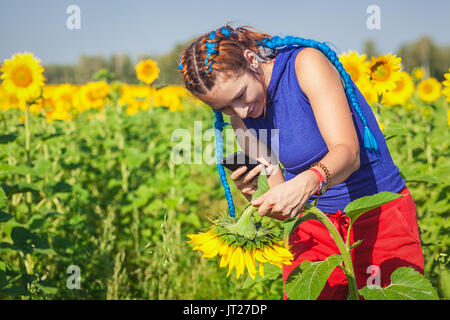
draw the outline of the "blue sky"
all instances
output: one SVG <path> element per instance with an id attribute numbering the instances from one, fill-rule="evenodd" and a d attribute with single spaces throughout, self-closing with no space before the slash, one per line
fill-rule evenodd
<path id="1" fill-rule="evenodd" d="M 245 0 L 183 0 L 146 0 L 69 0 L 1 0 L 0 5 L 0 60 L 8 58 L 14 53 L 20 51 L 31 51 L 42 60 L 43 64 L 54 63 L 75 63 L 80 54 L 94 54 L 109 55 L 113 53 L 129 53 L 134 60 L 140 54 L 164 54 L 176 43 L 215 29 L 229 21 L 235 26 L 242 25 L 251 25 L 269 34 L 282 36 L 293 35 L 321 41 L 329 41 L 336 45 L 339 53 L 351 49 L 362 51 L 364 40 L 374 39 L 381 53 L 395 52 L 401 44 L 415 40 L 421 36 L 429 34 L 438 45 L 450 45 L 450 1 L 446 0 L 416 1 L 396 0 L 316 0 L 312 1 L 294 0 L 263 1 Z M 81 8 L 81 30 L 69 30 L 66 26 L 67 17 L 66 8 L 73 3 Z M 369 5 L 378 5 L 381 11 L 381 30 L 369 30 L 366 26 L 366 21 L 369 15 L 365 11 Z"/>

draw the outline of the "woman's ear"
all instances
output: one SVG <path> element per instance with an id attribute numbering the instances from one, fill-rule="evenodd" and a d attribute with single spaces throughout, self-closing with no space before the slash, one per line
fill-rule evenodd
<path id="1" fill-rule="evenodd" d="M 259 63 L 254 52 L 248 49 L 245 49 L 244 54 L 244 56 L 248 63 L 250 68 L 251 68 L 255 71 L 258 69 Z"/>

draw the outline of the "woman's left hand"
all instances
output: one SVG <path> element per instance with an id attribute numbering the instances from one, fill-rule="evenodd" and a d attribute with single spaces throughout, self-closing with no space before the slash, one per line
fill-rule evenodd
<path id="1" fill-rule="evenodd" d="M 277 185 L 250 203 L 253 205 L 258 207 L 258 214 L 262 216 L 274 214 L 281 214 L 286 217 L 295 217 L 297 213 L 301 210 L 311 196 L 317 193 L 317 189 L 319 180 L 313 172 L 306 170 L 292 179 Z"/>

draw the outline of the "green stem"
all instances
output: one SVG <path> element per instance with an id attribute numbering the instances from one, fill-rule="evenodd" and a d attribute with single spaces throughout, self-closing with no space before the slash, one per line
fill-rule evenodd
<path id="1" fill-rule="evenodd" d="M 427 162 L 429 166 L 429 170 L 432 170 L 433 166 L 432 151 L 431 143 L 430 139 L 431 141 L 430 135 L 431 137 L 431 126 L 429 123 L 426 127 L 426 133 L 427 131 L 426 138 L 426 150 Z"/>
<path id="2" fill-rule="evenodd" d="M 2 114 L 0 114 L 1 119 L 2 119 L 4 130 L 5 134 L 7 131 L 7 125 L 5 116 Z"/>
<path id="3" fill-rule="evenodd" d="M 348 245 L 349 241 L 349 236 L 350 228 L 349 226 L 347 240 L 347 246 L 344 242 L 339 233 L 333 224 L 327 216 L 323 212 L 316 208 L 318 210 L 312 210 L 312 213 L 319 217 L 321 221 L 329 231 L 332 238 L 336 244 L 341 254 L 344 261 L 344 267 L 343 269 L 348 281 L 350 296 L 351 300 L 359 300 L 359 295 L 357 286 L 353 267 L 351 259 L 350 250 Z"/>
<path id="4" fill-rule="evenodd" d="M 26 162 L 29 167 L 31 167 L 31 132 L 30 117 L 29 106 L 27 102 L 26 106 L 25 115 L 25 146 L 26 158 Z M 27 192 L 26 195 L 26 202 L 28 209 L 29 214 L 31 214 L 32 209 L 31 211 L 32 196 L 31 192 Z M 26 174 L 26 182 L 31 185 L 31 176 L 30 174 Z"/>
<path id="5" fill-rule="evenodd" d="M 231 230 L 240 235 L 246 238 L 252 238 L 254 237 L 256 232 L 256 228 L 254 224 L 251 220 L 253 212 L 257 211 L 256 210 L 254 206 L 248 205 L 245 209 L 238 221 L 231 228 Z"/>
<path id="6" fill-rule="evenodd" d="M 411 148 L 412 143 L 412 139 L 411 134 L 409 134 L 406 136 L 407 146 L 407 158 L 408 162 L 412 162 L 413 158 L 412 147 Z M 411 118 L 409 117 L 407 117 L 407 128 L 410 132 L 412 129 L 412 125 Z"/>

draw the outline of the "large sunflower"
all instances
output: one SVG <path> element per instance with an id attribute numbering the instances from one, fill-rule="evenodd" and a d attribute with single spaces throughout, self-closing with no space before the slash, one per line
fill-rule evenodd
<path id="1" fill-rule="evenodd" d="M 345 53 L 339 56 L 339 59 L 347 73 L 349 74 L 351 78 L 357 85 L 361 82 L 365 80 L 369 80 L 369 62 L 366 61 L 366 54 L 359 55 L 356 51 L 350 51 L 347 53 Z"/>
<path id="2" fill-rule="evenodd" d="M 432 77 L 422 81 L 418 84 L 417 91 L 417 93 L 420 99 L 426 102 L 432 102 L 438 99 L 441 95 L 441 88 L 442 86 L 440 82 L 435 78 Z"/>
<path id="3" fill-rule="evenodd" d="M 139 62 L 136 66 L 136 72 L 137 78 L 147 84 L 150 84 L 158 78 L 160 71 L 159 67 L 158 67 L 156 62 L 150 59 L 149 59 Z"/>
<path id="4" fill-rule="evenodd" d="M 394 74 L 399 71 L 401 67 L 401 58 L 390 54 L 382 56 L 376 57 L 372 57 L 369 66 L 371 82 L 372 82 L 374 88 L 378 94 L 385 94 L 387 91 L 395 89 L 396 86 Z"/>
<path id="5" fill-rule="evenodd" d="M 38 63 L 40 63 L 39 59 L 35 58 L 31 53 L 26 52 L 14 54 L 10 60 L 5 60 L 0 70 L 2 73 L 1 77 L 5 91 L 9 94 L 15 94 L 17 98 L 26 101 L 32 100 L 40 96 L 41 88 L 44 84 L 45 78 L 43 75 L 44 68 Z"/>
<path id="6" fill-rule="evenodd" d="M 396 88 L 392 90 L 387 92 L 383 97 L 382 103 L 389 105 L 401 105 L 405 104 L 407 100 L 411 97 L 414 92 L 415 88 L 414 87 L 414 83 L 410 75 L 407 72 L 401 71 L 394 74 L 394 79 L 396 86 Z"/>
<path id="7" fill-rule="evenodd" d="M 209 258 L 213 258 L 218 255 L 221 255 L 220 266 L 222 268 L 228 266 L 227 278 L 235 267 L 237 279 L 244 274 L 246 269 L 253 280 L 257 272 L 256 264 L 259 263 L 258 271 L 261 277 L 264 277 L 264 263 L 269 263 L 277 266 L 281 268 L 283 264 L 290 266 L 293 256 L 280 238 L 270 228 L 264 227 L 259 223 L 258 228 L 252 221 L 252 214 L 256 208 L 249 206 L 244 212 L 238 222 L 234 223 L 227 218 L 217 221 L 211 229 L 204 233 L 187 235 L 191 240 L 187 242 L 197 244 L 192 250 L 199 250 L 204 253 L 202 257 Z"/>

